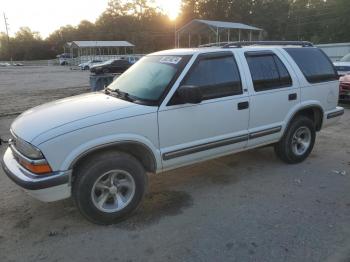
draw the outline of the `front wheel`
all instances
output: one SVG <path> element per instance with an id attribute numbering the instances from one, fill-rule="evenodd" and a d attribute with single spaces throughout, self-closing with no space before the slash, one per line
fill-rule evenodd
<path id="1" fill-rule="evenodd" d="M 280 142 L 275 145 L 275 151 L 277 156 L 282 160 L 287 163 L 292 164 L 296 164 L 304 161 L 310 154 L 314 146 L 316 135 L 315 127 L 314 122 L 310 119 L 304 116 L 300 116 L 295 118 L 286 131 L 283 137 Z"/>
<path id="2" fill-rule="evenodd" d="M 134 211 L 137 209 L 143 198 L 146 190 L 147 182 L 147 177 L 144 169 L 140 162 L 132 156 L 121 152 L 111 152 L 100 154 L 93 157 L 77 168 L 76 174 L 76 179 L 73 185 L 73 196 L 80 211 L 87 219 L 94 223 L 106 225 L 115 223 L 125 219 Z"/>

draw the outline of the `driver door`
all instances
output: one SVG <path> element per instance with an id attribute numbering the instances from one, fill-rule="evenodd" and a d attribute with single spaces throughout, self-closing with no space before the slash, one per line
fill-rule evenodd
<path id="1" fill-rule="evenodd" d="M 198 57 L 179 86 L 188 85 L 194 85 L 199 87 L 203 95 L 203 101 L 198 104 L 182 104 L 176 92 L 168 102 L 160 107 L 158 118 L 159 126 L 159 133 L 160 149 L 162 157 L 163 168 L 166 170 L 227 154 L 234 152 L 243 148 L 247 145 L 248 137 L 249 99 L 248 93 L 244 91 L 244 84 L 237 63 L 232 52 L 215 53 L 203 54 Z"/>

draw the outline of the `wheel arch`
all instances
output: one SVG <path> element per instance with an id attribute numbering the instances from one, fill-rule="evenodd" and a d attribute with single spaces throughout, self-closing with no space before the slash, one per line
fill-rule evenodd
<path id="1" fill-rule="evenodd" d="M 315 127 L 316 131 L 320 131 L 322 127 L 324 118 L 324 111 L 320 105 L 316 104 L 311 104 L 313 105 L 306 105 L 302 106 L 293 112 L 289 118 L 289 122 L 288 120 L 285 130 L 284 129 L 284 134 L 288 129 L 290 125 L 296 117 L 301 116 L 305 116 L 311 119 L 315 123 Z"/>
<path id="2" fill-rule="evenodd" d="M 142 143 L 133 141 L 120 141 L 122 142 L 110 143 L 94 147 L 85 151 L 73 160 L 70 165 L 70 169 L 72 169 L 74 174 L 74 169 L 84 162 L 87 161 L 97 154 L 108 151 L 118 151 L 126 153 L 131 155 L 135 157 L 144 167 L 147 172 L 155 173 L 158 167 L 156 158 L 152 150 L 146 145 Z"/>

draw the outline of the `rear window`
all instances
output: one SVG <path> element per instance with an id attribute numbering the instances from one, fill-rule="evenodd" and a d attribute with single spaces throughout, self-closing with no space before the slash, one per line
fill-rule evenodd
<path id="1" fill-rule="evenodd" d="M 317 83 L 330 81 L 337 80 L 337 74 L 332 63 L 328 57 L 319 49 L 315 48 L 284 48 L 294 60 L 301 70 L 306 78 L 310 83 Z"/>

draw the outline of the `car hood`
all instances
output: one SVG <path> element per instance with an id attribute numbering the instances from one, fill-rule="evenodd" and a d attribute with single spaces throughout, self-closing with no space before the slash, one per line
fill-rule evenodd
<path id="1" fill-rule="evenodd" d="M 95 65 L 91 65 L 90 68 L 91 69 L 95 69 L 96 68 L 105 66 L 105 64 L 93 64 Z"/>
<path id="2" fill-rule="evenodd" d="M 94 121 L 110 121 L 105 116 L 112 112 L 117 113 L 122 112 L 120 111 L 134 112 L 131 108 L 141 106 L 123 100 L 100 93 L 91 93 L 67 98 L 42 105 L 29 110 L 20 115 L 12 124 L 11 129 L 15 134 L 26 141 L 31 142 L 37 137 L 45 133 L 50 132 L 56 129 L 65 129 L 66 132 L 70 132 L 64 126 L 78 126 L 81 128 L 92 123 Z M 116 117 L 115 113 L 112 117 Z"/>

